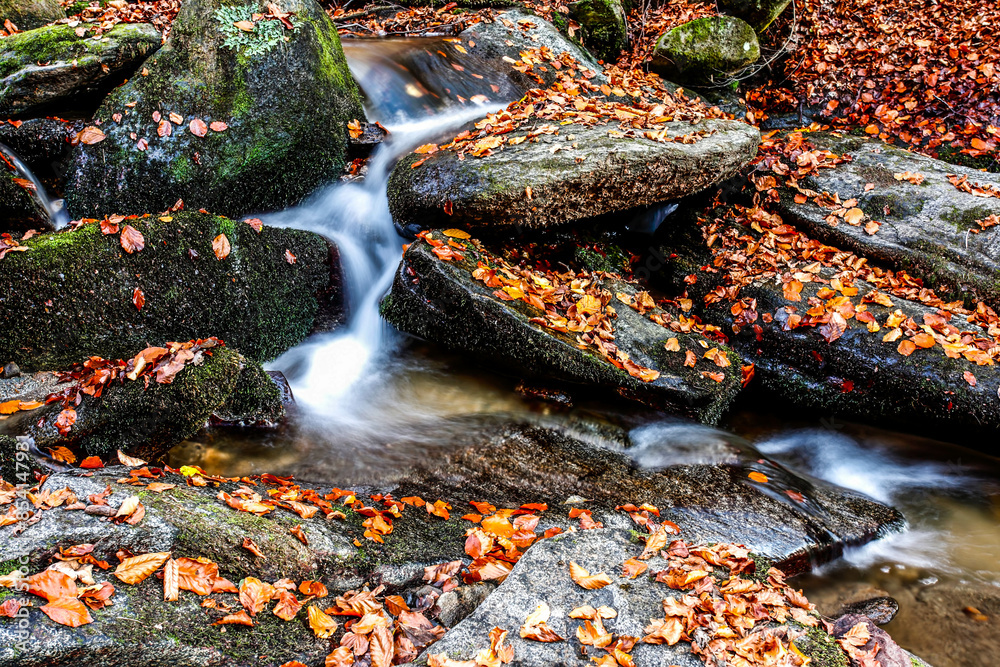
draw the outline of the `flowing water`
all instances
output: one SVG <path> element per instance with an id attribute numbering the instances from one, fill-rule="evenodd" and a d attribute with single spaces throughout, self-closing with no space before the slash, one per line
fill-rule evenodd
<path id="1" fill-rule="evenodd" d="M 434 44 L 425 40 L 356 43 L 344 40 L 349 63 L 367 95 L 369 118 L 383 123 L 391 133 L 371 158 L 364 182 L 332 185 L 298 208 L 265 217 L 266 224 L 306 229 L 328 236 L 339 245 L 346 281 L 349 323 L 332 333 L 315 336 L 271 364 L 290 380 L 298 407 L 283 431 L 254 434 L 210 429 L 174 451 L 174 462 L 197 462 L 213 472 L 242 475 L 257 472 L 293 473 L 304 479 L 320 475 L 325 483 L 379 482 L 410 462 L 461 442 L 462 434 L 446 428 L 446 417 L 475 414 L 500 414 L 601 428 L 610 427 L 629 431 L 639 465 L 659 465 L 656 443 L 665 438 L 684 442 L 690 457 L 678 462 L 697 462 L 718 444 L 742 435 L 770 458 L 802 472 L 856 490 L 902 509 L 910 529 L 855 551 L 799 581 L 828 614 L 860 591 L 885 590 L 899 599 L 903 609 L 889 629 L 904 647 L 919 651 L 939 667 L 987 664 L 927 639 L 945 627 L 986 649 L 997 648 L 997 614 L 979 626 L 960 610 L 965 606 L 1000 601 L 1000 462 L 953 445 L 824 418 L 800 417 L 797 423 L 767 407 L 746 407 L 730 416 L 724 431 L 677 422 L 638 407 L 603 401 L 581 403 L 570 411 L 540 406 L 516 393 L 514 380 L 398 334 L 380 319 L 377 305 L 390 286 L 405 241 L 397 234 L 388 211 L 385 183 L 396 159 L 420 144 L 447 139 L 458 127 L 518 94 L 481 63 L 470 62 L 465 69 L 482 77 L 463 78 L 456 93 L 453 67 L 444 73 L 426 64 Z M 656 226 L 670 210 L 662 207 L 641 224 Z M 473 102 L 475 85 L 492 100 Z"/>
<path id="2" fill-rule="evenodd" d="M 14 151 L 0 143 L 0 155 L 13 166 L 17 177 L 27 180 L 32 184 L 33 188 L 26 191 L 35 199 L 40 209 L 44 211 L 52 227 L 58 230 L 66 226 L 69 222 L 69 216 L 64 207 L 62 200 L 51 200 L 44 186 L 41 182 Z"/>

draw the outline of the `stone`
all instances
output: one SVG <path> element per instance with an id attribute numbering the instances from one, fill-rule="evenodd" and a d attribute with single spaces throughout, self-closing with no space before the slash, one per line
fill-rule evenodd
<path id="1" fill-rule="evenodd" d="M 0 0 L 0 26 L 8 19 L 21 31 L 27 31 L 42 27 L 49 23 L 66 18 L 66 14 L 60 4 L 59 0 Z"/>
<path id="2" fill-rule="evenodd" d="M 34 194 L 36 186 L 24 177 L 23 173 L 12 168 L 2 151 L 0 151 L 0 233 L 12 233 L 15 239 L 21 238 L 21 233 L 30 229 L 51 229 L 48 214 Z"/>
<path id="3" fill-rule="evenodd" d="M 340 319 L 342 301 L 339 255 L 325 238 L 310 232 L 263 227 L 259 234 L 248 224 L 208 214 L 179 212 L 167 215 L 123 220 L 118 226 L 131 225 L 143 235 L 146 247 L 129 255 L 121 246 L 121 232 L 105 235 L 96 221 L 73 230 L 36 236 L 24 242 L 29 251 L 8 254 L 0 264 L 0 281 L 10 289 L 0 297 L 5 316 L 0 325 L 0 348 L 25 371 L 63 368 L 95 355 L 110 359 L 129 358 L 147 345 L 217 336 L 255 362 L 273 359 L 317 329 L 325 329 Z M 224 261 L 215 258 L 213 240 L 224 233 L 232 249 Z M 145 303 L 140 310 L 133 303 L 136 288 L 143 292 Z M 291 264 L 285 252 L 295 257 Z"/>
<path id="4" fill-rule="evenodd" d="M 74 217 L 100 217 L 110 214 L 135 214 L 165 210 L 182 198 L 190 209 L 205 209 L 231 217 L 276 210 L 296 204 L 319 187 L 336 180 L 345 165 L 349 120 L 365 118 L 359 93 L 348 69 L 335 27 L 316 0 L 289 0 L 282 5 L 296 27 L 289 31 L 279 21 L 265 18 L 258 22 L 253 33 L 241 31 L 234 23 L 268 13 L 267 0 L 255 0 L 239 5 L 221 0 L 188 0 L 183 3 L 166 44 L 143 66 L 148 75 L 134 77 L 105 100 L 95 116 L 107 138 L 97 144 L 77 146 L 66 188 L 67 208 Z M 204 137 L 197 122 L 205 123 Z"/>
<path id="5" fill-rule="evenodd" d="M 622 50 L 628 46 L 628 29 L 625 12 L 620 0 L 579 0 L 570 5 L 570 13 L 579 23 L 582 29 L 583 43 L 595 56 L 604 61 L 614 64 Z"/>
<path id="6" fill-rule="evenodd" d="M 730 367 L 722 369 L 705 359 L 697 369 L 685 366 L 685 350 L 703 351 L 698 334 L 676 332 L 657 324 L 613 296 L 619 293 L 635 296 L 636 288 L 610 276 L 599 283 L 611 296 L 617 318 L 613 321 L 615 344 L 637 364 L 660 372 L 659 377 L 648 383 L 640 380 L 602 358 L 594 347 L 581 349 L 576 333 L 561 333 L 530 321 L 543 312 L 520 300 L 500 300 L 488 286 L 471 276 L 479 262 L 493 263 L 491 254 L 470 247 L 463 261 L 439 260 L 426 240 L 418 240 L 410 245 L 399 268 L 391 290 L 381 306 L 383 316 L 398 329 L 466 353 L 511 372 L 576 384 L 604 386 L 639 400 L 709 423 L 715 423 L 740 388 L 740 359 L 724 346 L 713 343 L 728 359 Z M 703 375 L 702 371 L 726 370 L 720 383 Z M 680 351 L 670 352 L 663 348 L 669 338 L 678 338 Z M 651 313 L 664 314 L 657 308 Z"/>
<path id="7" fill-rule="evenodd" d="M 614 137 L 607 133 L 616 126 L 564 126 L 559 135 L 509 146 L 486 157 L 460 160 L 454 151 L 446 150 L 429 155 L 411 154 L 401 159 L 390 176 L 388 191 L 390 212 L 399 227 L 415 224 L 428 228 L 462 225 L 480 228 L 540 228 L 561 225 L 689 195 L 728 178 L 755 156 L 760 134 L 753 126 L 731 120 L 704 120 L 694 126 L 686 122 L 667 123 L 667 135 L 680 136 L 698 130 L 712 133 L 693 143 L 657 142 L 642 138 Z M 527 134 L 527 128 L 511 133 L 514 137 Z M 427 157 L 417 169 L 410 166 Z M 525 194 L 528 187 L 533 192 L 530 198 Z"/>
<path id="8" fill-rule="evenodd" d="M 740 18 L 750 25 L 759 33 L 763 33 L 770 25 L 787 7 L 792 0 L 718 0 L 718 9 L 723 14 Z"/>
<path id="9" fill-rule="evenodd" d="M 702 17 L 678 26 L 663 34 L 656 43 L 650 65 L 651 69 L 667 79 L 676 83 L 696 86 L 723 83 L 729 78 L 760 59 L 760 48 L 757 36 L 752 27 L 740 19 L 728 16 Z"/>
<path id="10" fill-rule="evenodd" d="M 814 192 L 836 194 L 844 201 L 855 199 L 865 218 L 855 227 L 842 220 L 834 227 L 825 220 L 831 211 L 815 204 L 811 196 L 804 204 L 795 203 L 796 190 L 785 186 L 779 187 L 778 210 L 785 220 L 821 240 L 921 278 L 946 300 L 961 299 L 970 305 L 981 299 L 994 304 L 1000 302 L 1000 225 L 980 229 L 976 222 L 1000 215 L 1000 198 L 974 195 L 960 190 L 948 180 L 953 177 L 992 188 L 1000 195 L 1000 176 L 950 164 L 861 137 L 815 132 L 802 135 L 816 150 L 825 150 L 851 159 L 830 169 L 820 169 L 801 181 L 800 187 Z M 864 227 L 871 220 L 881 223 L 876 234 L 869 234 Z"/>
<path id="11" fill-rule="evenodd" d="M 81 105 L 80 99 L 105 94 L 133 73 L 146 58 L 160 47 L 161 35 L 153 26 L 146 24 L 118 24 L 102 35 L 95 35 L 94 24 L 81 24 L 85 34 L 81 36 L 70 25 L 57 25 L 36 29 L 0 40 L 0 115 L 41 115 L 45 113 L 64 114 Z"/>

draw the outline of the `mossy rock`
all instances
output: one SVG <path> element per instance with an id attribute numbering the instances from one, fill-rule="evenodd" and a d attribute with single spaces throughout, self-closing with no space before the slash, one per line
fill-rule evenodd
<path id="1" fill-rule="evenodd" d="M 67 17 L 60 4 L 59 0 L 0 0 L 0 26 L 8 19 L 16 25 L 19 30 L 26 31 L 44 26 L 50 23 Z"/>
<path id="2" fill-rule="evenodd" d="M 763 33 L 767 28 L 787 7 L 792 0 L 718 0 L 718 8 L 721 13 L 741 19 L 750 25 L 759 33 Z"/>
<path id="3" fill-rule="evenodd" d="M 93 27 L 83 24 L 84 35 L 80 37 L 70 25 L 56 25 L 36 29 L 0 40 L 0 115 L 39 115 L 43 112 L 64 113 L 76 111 L 80 98 L 105 93 L 129 75 L 161 44 L 161 35 L 153 26 L 145 24 L 120 24 L 99 36 Z"/>
<path id="4" fill-rule="evenodd" d="M 9 254 L 0 264 L 0 282 L 8 288 L 0 297 L 4 317 L 0 322 L 0 348 L 6 361 L 14 361 L 25 371 L 65 368 L 94 354 L 109 359 L 128 358 L 147 345 L 217 336 L 256 362 L 272 359 L 305 338 L 312 331 L 338 321 L 342 309 L 339 261 L 335 248 L 313 232 L 265 227 L 258 234 L 249 224 L 207 214 L 182 212 L 171 215 L 125 220 L 145 237 L 145 249 L 128 255 L 122 248 L 119 234 L 104 235 L 97 223 L 86 224 L 75 230 L 37 236 L 26 241 L 29 251 Z M 213 252 L 213 239 L 224 233 L 232 247 L 229 256 L 219 261 Z M 144 294 L 145 304 L 140 310 L 132 303 L 136 288 Z M 289 263 L 286 251 L 295 256 L 295 263 Z"/>
<path id="5" fill-rule="evenodd" d="M 658 39 L 652 56 L 651 69 L 673 82 L 695 86 L 720 83 L 757 61 L 760 57 L 760 46 L 754 29 L 741 19 L 727 16 L 716 16 L 697 19 L 673 28 Z"/>
<path id="6" fill-rule="evenodd" d="M 721 384 L 702 375 L 701 370 L 717 370 L 716 366 L 695 369 L 684 366 L 684 350 L 699 350 L 699 335 L 674 332 L 659 325 L 616 300 L 615 344 L 640 365 L 660 371 L 660 377 L 651 382 L 642 382 L 598 355 L 595 350 L 580 350 L 575 334 L 562 334 L 529 321 L 541 312 L 522 301 L 500 301 L 491 289 L 471 276 L 479 261 L 494 262 L 489 254 L 483 254 L 468 246 L 464 261 L 442 261 L 435 256 L 430 245 L 420 239 L 409 246 L 390 292 L 381 305 L 384 318 L 401 330 L 464 352 L 523 376 L 607 387 L 626 395 L 708 423 L 716 422 L 740 388 L 738 369 L 742 360 L 724 345 L 716 345 L 732 363 Z M 612 293 L 621 292 L 635 294 L 635 287 L 610 277 L 602 285 Z M 666 352 L 663 345 L 673 336 L 679 339 L 682 352 Z"/>
<path id="7" fill-rule="evenodd" d="M 171 384 L 149 383 L 148 388 L 142 380 L 115 383 L 105 389 L 100 397 L 85 396 L 76 408 L 77 418 L 68 435 L 61 435 L 55 424 L 61 409 L 60 404 L 53 404 L 45 415 L 34 423 L 27 432 L 41 452 L 50 447 L 63 446 L 78 452 L 79 456 L 99 456 L 106 462 L 111 461 L 119 449 L 134 456 L 155 461 L 175 445 L 199 430 L 234 391 L 244 365 L 238 352 L 229 348 L 215 348 L 210 353 L 202 352 L 179 372 Z"/>
<path id="8" fill-rule="evenodd" d="M 615 62 L 619 54 L 628 45 L 628 32 L 625 13 L 620 0 L 580 0 L 570 6 L 571 15 L 580 23 L 583 33 L 583 42 L 594 55 L 607 62 Z"/>
<path id="9" fill-rule="evenodd" d="M 295 28 L 287 31 L 278 21 L 263 19 L 250 34 L 234 27 L 234 18 L 267 13 L 267 0 L 251 0 L 240 6 L 228 0 L 187 0 L 182 6 L 165 46 L 144 65 L 148 76 L 136 76 L 106 99 L 95 115 L 107 137 L 98 144 L 78 146 L 65 190 L 68 209 L 76 217 L 163 211 L 182 198 L 188 206 L 236 217 L 248 213 L 276 210 L 298 203 L 315 189 L 334 180 L 343 170 L 347 147 L 347 121 L 364 118 L 359 93 L 347 66 L 335 27 L 315 0 L 290 0 L 283 5 Z M 197 136 L 189 126 L 196 118 L 207 124 L 224 122 L 228 129 Z M 170 124 L 170 135 L 162 136 L 161 122 Z M 140 150 L 138 140 L 148 141 L 148 149 Z M 167 119 L 181 117 L 177 125 Z"/>
<path id="10" fill-rule="evenodd" d="M 247 361 L 236 382 L 234 389 L 225 402 L 214 411 L 213 418 L 230 424 L 245 426 L 271 426 L 277 424 L 285 418 L 285 408 L 282 401 L 282 394 L 279 387 L 264 370 L 259 363 Z"/>
<path id="11" fill-rule="evenodd" d="M 21 232 L 31 229 L 39 229 L 50 228 L 48 215 L 34 195 L 14 179 L 22 179 L 23 175 L 10 169 L 8 164 L 0 156 L 0 233 L 6 232 L 11 233 Z"/>

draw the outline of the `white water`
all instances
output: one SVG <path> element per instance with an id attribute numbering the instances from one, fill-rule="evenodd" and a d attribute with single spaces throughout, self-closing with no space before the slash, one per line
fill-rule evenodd
<path id="1" fill-rule="evenodd" d="M 54 200 L 50 199 L 43 185 L 14 151 L 0 143 L 0 151 L 14 166 L 20 178 L 26 179 L 32 183 L 35 190 L 28 193 L 37 201 L 48 217 L 50 222 L 56 230 L 62 229 L 70 222 L 69 217 L 64 208 L 62 200 Z"/>

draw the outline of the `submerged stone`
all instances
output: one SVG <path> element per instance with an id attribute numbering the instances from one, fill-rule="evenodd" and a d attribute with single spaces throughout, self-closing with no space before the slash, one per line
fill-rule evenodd
<path id="1" fill-rule="evenodd" d="M 30 250 L 8 254 L 0 264 L 0 280 L 9 290 L 0 297 L 5 318 L 0 323 L 0 354 L 26 371 L 64 368 L 94 354 L 108 359 L 129 358 L 145 346 L 216 336 L 254 361 L 273 359 L 318 328 L 323 329 L 338 321 L 343 308 L 339 260 L 335 247 L 319 235 L 298 230 L 263 227 L 259 234 L 249 224 L 207 214 L 181 212 L 168 215 L 121 220 L 117 233 L 104 234 L 96 221 L 76 229 L 40 235 L 23 242 Z M 130 254 L 123 248 L 121 236 L 127 224 L 142 234 L 145 247 Z M 231 249 L 225 259 L 217 259 L 212 243 L 223 234 Z M 141 291 L 144 305 L 136 307 L 136 290 Z"/>
<path id="2" fill-rule="evenodd" d="M 1000 195 L 1000 176 L 954 165 L 867 139 L 821 132 L 801 134 L 814 150 L 826 150 L 850 160 L 829 168 L 818 169 L 800 181 L 800 187 L 818 194 L 837 195 L 842 203 L 854 199 L 865 217 L 852 226 L 841 216 L 834 225 L 826 220 L 838 205 L 819 206 L 811 194 L 802 204 L 794 201 L 799 192 L 779 181 L 778 211 L 789 222 L 819 239 L 902 270 L 922 279 L 942 295 L 972 303 L 983 299 L 994 305 L 1000 302 L 1000 197 L 989 195 L 990 191 Z M 873 235 L 866 227 L 872 221 L 879 223 Z M 952 181 L 969 188 L 971 192 L 960 190 Z"/>
<path id="3" fill-rule="evenodd" d="M 532 321 L 546 313 L 519 298 L 499 298 L 497 290 L 472 276 L 479 263 L 494 267 L 496 259 L 471 243 L 465 244 L 463 260 L 440 260 L 429 243 L 420 239 L 409 246 L 397 273 L 390 293 L 382 303 L 382 315 L 400 330 L 464 352 L 514 373 L 578 384 L 604 386 L 627 396 L 709 423 L 716 422 L 740 388 L 740 358 L 723 345 L 711 344 L 722 355 L 726 368 L 700 358 L 705 350 L 698 342 L 711 342 L 697 334 L 675 331 L 650 319 L 654 315 L 670 322 L 673 317 L 656 307 L 642 315 L 615 295 L 635 299 L 637 288 L 611 276 L 583 276 L 594 280 L 609 297 L 613 315 L 614 343 L 633 363 L 657 373 L 655 379 L 647 382 L 612 364 L 593 347 L 580 344 L 579 333 L 561 332 Z M 685 365 L 685 351 L 695 354 L 702 362 L 693 368 Z M 670 339 L 677 339 L 677 351 L 664 349 Z M 719 371 L 718 381 L 707 375 Z"/>
<path id="4" fill-rule="evenodd" d="M 727 78 L 757 61 L 760 57 L 760 48 L 756 34 L 751 26 L 740 19 L 727 16 L 716 16 L 702 18 L 677 26 L 660 37 L 653 52 L 651 68 L 669 80 L 688 85 L 705 85 L 722 82 Z"/>
<path id="5" fill-rule="evenodd" d="M 281 5 L 292 28 L 269 16 L 267 0 L 237 4 L 220 0 L 186 0 L 173 24 L 168 42 L 144 66 L 149 75 L 134 77 L 104 101 L 96 116 L 106 137 L 101 143 L 78 146 L 66 188 L 67 207 L 76 218 L 166 210 L 181 198 L 192 210 L 201 208 L 231 216 L 280 209 L 297 203 L 317 188 L 336 179 L 345 164 L 349 120 L 364 119 L 359 93 L 348 69 L 335 27 L 316 0 L 290 0 Z M 251 31 L 237 27 L 244 20 Z"/>
<path id="6" fill-rule="evenodd" d="M 388 187 L 390 212 L 398 226 L 417 225 L 427 228 L 465 225 L 483 228 L 539 228 L 559 225 L 690 195 L 730 177 L 756 154 L 760 135 L 756 128 L 736 121 L 712 119 L 696 123 L 667 122 L 666 135 L 677 138 L 696 132 L 706 133 L 692 143 L 665 142 L 611 135 L 617 124 L 592 127 L 565 124 L 557 135 L 546 135 L 501 149 L 485 157 L 462 156 L 449 149 L 429 155 L 411 154 L 401 159 L 391 174 Z M 509 136 L 524 137 L 529 131 L 522 128 Z M 427 158 L 414 169 L 412 165 Z"/>
<path id="7" fill-rule="evenodd" d="M 63 114 L 74 111 L 78 98 L 105 93 L 132 73 L 152 53 L 160 47 L 161 35 L 153 26 L 146 24 L 118 24 L 100 36 L 86 24 L 82 24 L 85 34 L 81 37 L 70 25 L 54 25 L 0 39 L 0 115 L 21 115 L 36 114 L 46 111 Z"/>

